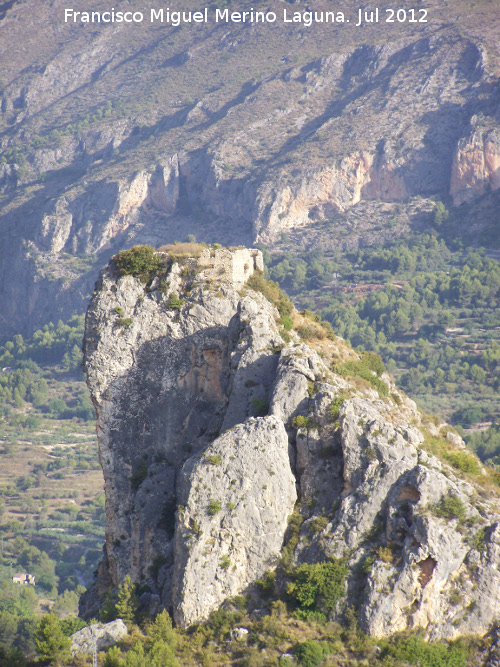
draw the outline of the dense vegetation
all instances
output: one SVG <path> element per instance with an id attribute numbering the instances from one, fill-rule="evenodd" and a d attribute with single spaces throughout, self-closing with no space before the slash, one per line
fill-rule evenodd
<path id="1" fill-rule="evenodd" d="M 483 435 L 470 436 L 470 444 L 485 460 L 493 459 L 500 451 L 498 428 L 494 426 L 500 416 L 497 394 L 500 384 L 500 313 L 497 308 L 500 295 L 500 266 L 482 250 L 458 249 L 432 233 L 397 240 L 388 246 L 364 248 L 342 254 L 338 251 L 325 254 L 320 248 L 300 255 L 290 252 L 273 256 L 264 248 L 267 275 L 290 293 L 299 308 L 313 309 L 332 325 L 334 331 L 359 349 L 374 351 L 381 355 L 389 371 L 394 374 L 399 384 L 427 411 L 436 412 L 459 428 L 467 429 L 481 422 L 493 422 L 493 426 Z"/>
<path id="2" fill-rule="evenodd" d="M 367 637 L 360 631 L 356 611 L 349 607 L 340 623 L 329 621 L 325 613 L 332 609 L 342 591 L 346 569 L 338 560 L 318 565 L 303 565 L 288 572 L 293 581 L 288 586 L 288 593 L 278 590 L 273 577 L 267 577 L 261 591 L 229 600 L 218 610 L 212 613 L 207 623 L 184 630 L 173 628 L 168 612 L 162 611 L 153 621 L 141 614 L 137 599 L 140 590 L 126 577 L 113 599 L 109 599 L 103 614 L 107 619 L 119 616 L 126 620 L 130 633 L 121 643 L 100 654 L 103 667 L 222 667 L 230 664 L 240 667 L 308 667 L 348 665 L 352 667 L 369 664 L 375 667 L 407 667 L 414 664 L 423 667 L 464 667 L 471 664 L 475 652 L 488 643 L 477 640 L 426 643 L 417 633 L 398 635 L 389 640 L 378 640 Z M 52 614 L 41 619 L 59 639 L 58 646 L 52 653 L 51 658 L 67 656 L 67 646 L 64 642 L 64 626 Z M 40 624 L 35 640 L 42 636 L 44 627 Z"/>
<path id="3" fill-rule="evenodd" d="M 211 614 L 207 623 L 184 630 L 173 627 L 168 612 L 162 611 L 152 620 L 141 612 L 138 596 L 143 591 L 127 577 L 105 604 L 101 614 L 104 621 L 119 617 L 126 621 L 130 633 L 121 643 L 99 654 L 99 664 L 108 667 L 221 667 L 230 664 L 240 667 L 312 667 L 348 664 L 352 667 L 369 664 L 375 667 L 407 667 L 413 665 L 424 667 L 464 667 L 471 664 L 475 653 L 487 645 L 487 641 L 471 640 L 427 643 L 417 633 L 398 635 L 389 640 L 377 640 L 366 636 L 359 629 L 357 615 L 353 608 L 347 609 L 341 622 L 328 621 L 327 616 L 344 590 L 345 567 L 339 560 L 320 564 L 287 569 L 290 580 L 286 592 L 275 584 L 275 578 L 271 576 L 249 595 L 235 597 Z M 0 650 L 2 665 L 16 667 L 24 664 L 23 654 L 37 656 L 41 661 L 34 664 L 81 665 L 90 664 L 90 658 L 70 659 L 68 636 L 83 625 L 78 618 L 61 619 L 57 613 L 46 613 L 36 622 L 32 615 L 36 597 L 31 589 L 17 587 L 0 598 L 0 608 L 7 599 L 12 618 L 7 616 L 2 627 L 11 627 L 11 637 Z"/>
<path id="4" fill-rule="evenodd" d="M 27 403 L 32 405 L 24 410 L 24 416 L 17 415 L 18 422 L 21 426 L 32 430 L 38 428 L 40 415 L 49 415 L 59 418 L 69 419 L 79 417 L 87 421 L 94 420 L 93 407 L 86 391 L 82 385 L 79 392 L 68 404 L 61 396 L 63 392 L 50 390 L 51 384 L 72 380 L 82 380 L 80 368 L 82 358 L 81 347 L 84 316 L 74 316 L 66 325 L 60 320 L 56 326 L 51 322 L 38 331 L 26 342 L 19 333 L 0 347 L 0 408 L 7 419 L 11 418 L 13 408 L 22 409 Z"/>

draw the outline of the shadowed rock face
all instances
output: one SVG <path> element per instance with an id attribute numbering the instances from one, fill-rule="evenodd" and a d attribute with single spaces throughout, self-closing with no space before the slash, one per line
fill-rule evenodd
<path id="1" fill-rule="evenodd" d="M 249 275 L 260 265 L 260 254 L 218 249 L 197 258 L 169 264 L 165 279 L 155 278 L 148 287 L 132 276 L 119 277 L 112 263 L 101 274 L 87 314 L 84 367 L 98 419 L 98 434 L 105 484 L 107 519 L 105 553 L 95 586 L 83 597 L 82 612 L 92 616 L 106 587 L 119 585 L 126 574 L 150 587 L 149 608 L 168 607 L 182 627 L 203 620 L 227 598 L 251 589 L 253 582 L 278 564 L 290 514 L 298 510 L 304 519 L 293 558 L 296 564 L 344 558 L 349 568 L 345 594 L 333 616 L 349 604 L 359 608 L 361 625 L 371 635 L 384 636 L 413 627 L 422 627 L 431 639 L 486 632 L 500 612 L 500 527 L 496 495 L 487 501 L 480 472 L 464 482 L 454 468 L 424 451 L 426 433 L 414 403 L 398 391 L 385 373 L 378 378 L 388 389 L 380 394 L 365 380 L 337 376 L 334 364 L 358 356 L 333 336 L 306 346 L 293 331 L 289 345 L 284 344 L 277 327 L 278 313 L 262 295 L 243 288 L 237 279 L 239 258 L 244 257 Z M 468 455 L 459 436 L 449 433 L 443 441 L 457 461 Z M 213 278 L 215 266 L 227 268 Z"/>

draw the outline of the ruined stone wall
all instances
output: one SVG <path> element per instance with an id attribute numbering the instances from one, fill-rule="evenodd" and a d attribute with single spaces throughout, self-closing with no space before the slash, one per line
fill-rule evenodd
<path id="1" fill-rule="evenodd" d="M 262 254 L 259 250 L 253 249 L 240 248 L 232 250 L 224 248 L 217 249 L 207 249 L 202 252 L 198 260 L 198 265 L 203 268 L 203 275 L 208 280 L 228 281 L 237 286 L 241 287 L 250 277 L 257 270 L 263 271 L 264 267 Z"/>

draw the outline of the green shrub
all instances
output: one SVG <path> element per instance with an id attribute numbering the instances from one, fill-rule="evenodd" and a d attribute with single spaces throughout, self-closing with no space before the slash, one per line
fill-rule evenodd
<path id="1" fill-rule="evenodd" d="M 317 667 L 327 656 L 331 651 L 329 645 L 325 642 L 321 642 L 313 640 L 308 640 L 298 645 L 294 652 L 295 657 L 301 666 L 306 667 Z"/>
<path id="2" fill-rule="evenodd" d="M 380 546 L 377 550 L 377 558 L 388 564 L 393 563 L 394 559 L 394 554 L 391 546 L 387 545 L 388 546 Z"/>
<path id="3" fill-rule="evenodd" d="M 212 635 L 216 640 L 223 641 L 229 632 L 242 617 L 243 615 L 241 611 L 234 611 L 228 608 L 221 607 L 217 610 L 212 612 L 209 617 L 208 622 L 206 626 Z M 213 662 L 204 662 L 204 664 L 213 665 Z"/>
<path id="4" fill-rule="evenodd" d="M 299 609 L 293 614 L 297 619 L 305 621 L 309 624 L 316 623 L 323 625 L 328 621 L 327 616 L 323 612 Z"/>
<path id="5" fill-rule="evenodd" d="M 308 309 L 304 309 L 306 310 L 301 311 L 301 315 L 307 319 L 308 319 L 313 322 L 319 323 L 321 320 L 321 318 L 319 314 L 314 313 Z"/>
<path id="6" fill-rule="evenodd" d="M 208 506 L 208 510 L 207 510 L 209 515 L 212 516 L 216 515 L 220 511 L 222 507 L 220 502 L 221 501 L 213 499 L 215 500 L 211 500 Z"/>
<path id="7" fill-rule="evenodd" d="M 286 330 L 282 330 L 281 332 L 280 330 L 280 335 L 284 343 L 289 343 L 292 339 L 290 335 Z"/>
<path id="8" fill-rule="evenodd" d="M 284 315 L 286 316 L 282 316 L 280 322 L 283 327 L 286 331 L 290 331 L 293 327 L 293 322 L 292 318 L 288 315 Z"/>
<path id="9" fill-rule="evenodd" d="M 179 296 L 174 293 L 171 293 L 168 300 L 167 305 L 168 308 L 173 309 L 181 309 L 184 303 L 184 300 L 179 298 Z"/>
<path id="10" fill-rule="evenodd" d="M 381 357 L 377 354 L 373 352 L 364 352 L 362 356 L 362 361 L 364 366 L 368 368 L 375 373 L 379 378 L 385 371 L 385 367 Z"/>
<path id="11" fill-rule="evenodd" d="M 196 518 L 192 518 L 189 520 L 189 524 L 191 529 L 196 536 L 199 537 L 203 534 L 203 532 L 199 523 Z"/>
<path id="12" fill-rule="evenodd" d="M 328 415 L 332 423 L 334 423 L 339 419 L 339 415 L 340 409 L 346 399 L 349 398 L 350 394 L 349 392 L 341 392 L 332 402 L 328 407 Z"/>
<path id="13" fill-rule="evenodd" d="M 132 318 L 124 318 L 120 317 L 116 319 L 116 325 L 121 326 L 127 328 L 132 324 Z"/>
<path id="14" fill-rule="evenodd" d="M 299 541 L 300 535 L 300 528 L 303 522 L 303 518 L 299 511 L 295 510 L 288 518 L 288 526 L 285 535 L 285 544 L 282 550 L 281 563 L 285 571 L 289 572 L 295 549 Z"/>
<path id="15" fill-rule="evenodd" d="M 435 436 L 425 433 L 424 448 L 430 453 L 451 465 L 462 472 L 476 475 L 480 475 L 481 471 L 481 466 L 479 461 L 473 453 L 458 449 L 445 438 L 441 436 Z"/>
<path id="16" fill-rule="evenodd" d="M 336 336 L 332 326 L 329 321 L 323 320 L 319 323 L 325 333 L 327 338 L 331 340 L 335 340 Z"/>
<path id="17" fill-rule="evenodd" d="M 462 522 L 465 518 L 466 514 L 466 508 L 463 502 L 455 495 L 450 495 L 442 498 L 439 504 L 435 508 L 435 514 L 440 517 L 451 519 L 455 518 Z"/>
<path id="18" fill-rule="evenodd" d="M 222 464 L 222 456 L 219 454 L 211 454 L 206 457 L 206 459 L 210 464 L 218 466 Z"/>
<path id="19" fill-rule="evenodd" d="M 397 660 L 407 664 L 414 665 L 418 664 L 422 667 L 465 667 L 468 663 L 468 650 L 459 642 L 447 643 L 443 642 L 435 643 L 427 643 L 421 637 L 415 636 L 402 639 L 396 639 L 394 643 L 385 647 L 382 652 L 383 656 L 388 655 Z"/>
<path id="20" fill-rule="evenodd" d="M 306 319 L 315 324 L 305 324 L 297 326 L 297 331 L 303 340 L 322 339 L 326 337 L 332 340 L 336 338 L 335 334 L 331 325 L 328 321 L 323 321 L 320 315 L 312 312 L 312 311 L 306 309 L 301 311 L 301 315 Z"/>
<path id="21" fill-rule="evenodd" d="M 316 564 L 304 564 L 297 567 L 291 574 L 293 581 L 287 585 L 287 593 L 302 608 L 321 611 L 325 613 L 334 609 L 338 600 L 345 592 L 344 581 L 348 571 L 344 561 L 337 559 L 331 559 L 330 561 Z"/>
<path id="22" fill-rule="evenodd" d="M 437 201 L 435 205 L 434 212 L 434 222 L 436 227 L 440 227 L 449 217 L 449 212 L 441 201 Z"/>
<path id="23" fill-rule="evenodd" d="M 474 535 L 469 538 L 468 542 L 470 546 L 474 548 L 478 551 L 482 553 L 486 548 L 486 531 L 484 527 L 477 531 Z"/>
<path id="24" fill-rule="evenodd" d="M 396 405 L 400 406 L 402 404 L 402 400 L 400 396 L 399 395 L 395 393 L 391 393 L 390 397 Z"/>
<path id="25" fill-rule="evenodd" d="M 360 377 L 370 383 L 378 392 L 382 396 L 386 397 L 390 394 L 387 384 L 380 379 L 379 375 L 385 371 L 382 361 L 378 355 L 370 352 L 364 352 L 360 360 L 348 361 L 342 364 L 338 364 L 332 367 L 333 372 L 344 377 Z"/>
<path id="26" fill-rule="evenodd" d="M 323 516 L 318 516 L 313 519 L 309 525 L 310 531 L 313 533 L 318 533 L 322 531 L 328 525 L 329 521 L 327 517 Z"/>
<path id="27" fill-rule="evenodd" d="M 268 570 L 265 574 L 263 578 L 256 581 L 256 584 L 260 591 L 263 596 L 269 596 L 273 594 L 275 589 L 276 574 L 273 570 Z"/>
<path id="28" fill-rule="evenodd" d="M 325 338 L 325 334 L 323 329 L 314 323 L 301 325 L 297 326 L 297 332 L 302 339 L 306 341 L 317 339 L 321 339 Z"/>
<path id="29" fill-rule="evenodd" d="M 158 256 L 155 249 L 148 245 L 140 245 L 127 250 L 120 251 L 114 258 L 114 262 L 121 276 L 128 275 L 132 275 L 138 277 L 142 282 L 146 283 L 151 279 L 152 275 L 157 272 L 162 268 L 163 264 L 160 256 Z"/>
<path id="30" fill-rule="evenodd" d="M 292 419 L 292 426 L 297 429 L 304 428 L 310 430 L 318 428 L 318 424 L 313 417 L 307 417 L 299 415 Z"/>
<path id="31" fill-rule="evenodd" d="M 116 618 L 120 618 L 127 624 L 131 624 L 135 622 L 138 605 L 137 594 L 136 590 L 137 586 L 132 580 L 128 573 L 118 588 L 117 601 L 115 606 Z"/>
<path id="32" fill-rule="evenodd" d="M 121 657 L 121 651 L 118 646 L 114 645 L 107 652 L 104 659 L 103 667 L 120 667 L 123 665 L 123 661 Z"/>
<path id="33" fill-rule="evenodd" d="M 262 293 L 268 301 L 270 301 L 277 309 L 281 317 L 282 318 L 291 315 L 294 309 L 293 305 L 288 296 L 284 293 L 276 282 L 266 280 L 262 272 L 257 271 L 247 280 L 247 285 L 249 289 Z"/>
<path id="34" fill-rule="evenodd" d="M 376 560 L 377 559 L 375 555 L 371 554 L 366 556 L 363 560 L 360 565 L 360 572 L 365 576 L 366 576 L 370 573 L 373 566 L 373 564 Z"/>
<path id="35" fill-rule="evenodd" d="M 460 471 L 475 474 L 479 474 L 481 471 L 480 465 L 476 457 L 472 454 L 462 451 L 455 451 L 451 452 L 446 452 L 443 456 L 447 462 L 451 464 L 455 468 Z"/>
<path id="36" fill-rule="evenodd" d="M 60 621 L 54 613 L 49 613 L 42 616 L 36 630 L 35 639 L 36 650 L 39 656 L 43 660 L 58 662 L 64 662 L 69 659 L 69 651 L 71 644 L 71 640 L 64 635 Z"/>
<path id="37" fill-rule="evenodd" d="M 67 411 L 67 406 L 63 398 L 55 398 L 50 401 L 48 406 L 49 412 L 53 416 L 61 418 L 63 414 Z"/>
<path id="38" fill-rule="evenodd" d="M 227 555 L 223 555 L 220 560 L 220 567 L 223 569 L 227 569 L 230 567 L 231 563 L 230 559 Z"/>

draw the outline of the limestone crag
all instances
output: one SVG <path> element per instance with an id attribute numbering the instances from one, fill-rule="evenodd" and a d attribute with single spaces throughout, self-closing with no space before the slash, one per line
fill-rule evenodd
<path id="1" fill-rule="evenodd" d="M 424 627 L 430 639 L 451 638 L 468 633 L 484 633 L 499 613 L 497 599 L 500 583 L 497 569 L 499 517 L 497 502 L 487 503 L 475 486 L 458 478 L 455 470 L 422 449 L 423 437 L 417 426 L 420 420 L 407 398 L 405 408 L 396 410 L 380 399 L 355 397 L 345 400 L 340 410 L 340 423 L 337 444 L 324 426 L 324 396 L 321 390 L 316 394 L 313 415 L 318 429 L 298 430 L 297 450 L 301 455 L 303 475 L 313 477 L 300 487 L 307 495 L 301 499 L 322 503 L 334 501 L 339 508 L 332 514 L 325 508 L 330 520 L 317 535 L 309 534 L 318 510 L 303 524 L 301 541 L 296 552 L 298 562 L 325 559 L 330 556 L 346 558 L 352 572 L 363 570 L 363 577 L 350 577 L 348 598 L 360 601 L 360 620 L 366 631 L 373 636 L 384 636 L 413 627 Z M 452 498 L 461 509 L 461 519 L 440 515 L 437 509 L 444 500 Z M 326 465 L 318 467 L 317 457 L 330 443 L 329 472 Z M 387 552 L 373 546 L 377 545 L 388 545 Z"/>
<path id="2" fill-rule="evenodd" d="M 168 607 L 182 627 L 203 620 L 227 598 L 252 589 L 255 581 L 277 566 L 286 537 L 287 520 L 294 510 L 303 520 L 293 557 L 296 565 L 340 558 L 348 564 L 346 592 L 333 617 L 352 604 L 358 608 L 363 629 L 373 636 L 384 636 L 413 627 L 422 627 L 429 638 L 453 638 L 465 633 L 485 633 L 500 614 L 500 528 L 497 498 L 484 488 L 488 477 L 457 435 L 444 426 L 424 424 L 413 402 L 396 389 L 390 377 L 376 364 L 356 376 L 356 364 L 370 363 L 316 323 L 308 323 L 318 334 L 307 346 L 294 331 L 285 337 L 275 307 L 244 283 L 263 264 L 259 250 L 200 248 L 195 258 L 160 254 L 164 268 L 146 284 L 132 275 L 120 276 L 113 261 L 102 272 L 87 314 L 84 351 L 87 379 L 97 412 L 100 455 L 105 481 L 107 520 L 105 554 L 94 589 L 85 595 L 83 611 L 91 615 L 106 584 L 118 585 L 126 574 L 151 588 L 148 605 Z M 459 478 L 460 465 L 474 472 L 466 480 Z M 440 460 L 432 452 L 444 452 Z"/>
<path id="3" fill-rule="evenodd" d="M 54 254 L 64 250 L 74 253 L 85 253 L 98 252 L 108 247 L 109 242 L 122 235 L 139 221 L 141 207 L 146 210 L 159 208 L 165 212 L 171 212 L 175 209 L 178 199 L 178 168 L 175 156 L 163 164 L 159 164 L 154 171 L 150 172 L 144 170 L 132 175 L 130 179 L 124 179 L 114 182 L 101 182 L 83 192 L 79 191 L 66 195 L 51 203 L 42 218 L 36 242 L 41 250 Z"/>

